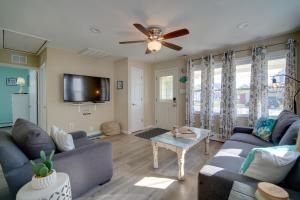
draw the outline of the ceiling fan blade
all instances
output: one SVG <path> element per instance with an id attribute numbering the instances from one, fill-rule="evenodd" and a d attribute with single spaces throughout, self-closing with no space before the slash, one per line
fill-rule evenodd
<path id="1" fill-rule="evenodd" d="M 136 23 L 134 24 L 133 24 L 137 29 L 143 33 L 148 37 L 150 37 L 150 33 L 147 28 L 146 29 L 143 25 Z"/>
<path id="2" fill-rule="evenodd" d="M 145 54 L 151 54 L 153 52 L 151 51 L 150 51 L 147 47 Z"/>
<path id="3" fill-rule="evenodd" d="M 183 48 L 179 46 L 172 43 L 167 42 L 163 41 L 161 41 L 161 44 L 165 46 L 174 50 L 175 50 L 179 51 Z"/>
<path id="4" fill-rule="evenodd" d="M 189 34 L 189 33 L 188 29 L 184 28 L 184 29 L 177 30 L 163 35 L 162 38 L 165 39 L 169 39 L 178 37 L 183 36 Z"/>
<path id="5" fill-rule="evenodd" d="M 124 44 L 137 43 L 143 43 L 148 41 L 146 40 L 136 40 L 134 41 L 123 41 L 118 43 L 120 44 Z"/>

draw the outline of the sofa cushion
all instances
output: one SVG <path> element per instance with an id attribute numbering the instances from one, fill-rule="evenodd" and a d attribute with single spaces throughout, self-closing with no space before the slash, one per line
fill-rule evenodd
<path id="1" fill-rule="evenodd" d="M 269 142 L 264 141 L 257 137 L 253 135 L 249 134 L 239 133 L 235 133 L 235 134 L 231 136 L 230 140 L 235 141 L 243 142 L 246 143 L 258 146 L 265 147 L 273 146 L 273 144 Z"/>
<path id="2" fill-rule="evenodd" d="M 25 154 L 28 158 L 33 160 L 34 159 L 39 158 L 40 152 L 42 150 L 44 150 L 46 154 L 50 154 L 52 152 L 51 151 L 55 150 L 55 146 L 52 140 L 48 134 L 43 130 L 35 124 L 23 119 L 18 119 L 15 123 L 12 131 L 12 135 L 13 139 L 17 145 Z"/>
<path id="3" fill-rule="evenodd" d="M 292 124 L 288 129 L 282 138 L 279 143 L 279 145 L 292 145 L 296 144 L 296 140 L 300 129 L 300 120 L 298 120 Z"/>
<path id="4" fill-rule="evenodd" d="M 299 116 L 298 116 L 291 112 L 286 110 L 283 110 L 278 117 L 277 121 L 274 128 L 272 135 L 272 139 L 273 143 L 277 144 L 281 141 L 280 140 L 286 132 L 287 130 L 290 126 L 292 124 L 296 121 L 300 119 Z"/>
<path id="5" fill-rule="evenodd" d="M 27 162 L 28 162 L 28 159 L 20 149 L 14 143 L 10 134 L 5 132 L 0 132 L 0 161 L 2 168 L 5 173 L 11 170 L 21 167 Z"/>
<path id="6" fill-rule="evenodd" d="M 238 141 L 233 141 L 229 140 L 225 142 L 221 150 L 219 151 L 222 151 L 224 153 L 232 154 L 232 156 L 236 156 L 244 158 L 246 158 L 248 154 L 253 148 L 257 148 L 258 146 L 251 144 L 246 143 Z"/>
<path id="7" fill-rule="evenodd" d="M 93 144 L 94 142 L 87 137 L 82 137 L 84 138 L 80 138 L 75 140 L 74 141 L 75 148 L 79 148 L 84 146 L 87 145 Z"/>

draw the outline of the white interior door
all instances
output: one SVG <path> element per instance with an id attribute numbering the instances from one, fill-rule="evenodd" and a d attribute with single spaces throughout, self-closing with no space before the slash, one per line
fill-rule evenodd
<path id="1" fill-rule="evenodd" d="M 155 113 L 156 127 L 171 130 L 174 125 L 178 125 L 178 108 L 177 104 L 178 98 L 178 68 L 169 68 L 171 69 L 157 70 L 155 73 L 155 95 L 156 99 L 155 104 Z"/>
<path id="2" fill-rule="evenodd" d="M 131 88 L 130 101 L 130 128 L 129 128 L 131 132 L 142 130 L 144 127 L 144 102 L 143 98 L 144 90 L 144 83 L 143 70 L 139 68 L 133 67 L 131 69 L 131 81 L 130 90 Z"/>
<path id="3" fill-rule="evenodd" d="M 34 123 L 37 124 L 37 74 L 35 70 L 30 70 L 29 73 L 29 120 Z"/>

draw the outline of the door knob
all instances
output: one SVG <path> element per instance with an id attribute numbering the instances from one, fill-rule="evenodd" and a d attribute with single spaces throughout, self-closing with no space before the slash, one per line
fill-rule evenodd
<path id="1" fill-rule="evenodd" d="M 137 104 L 132 104 L 132 106 L 135 106 Z"/>

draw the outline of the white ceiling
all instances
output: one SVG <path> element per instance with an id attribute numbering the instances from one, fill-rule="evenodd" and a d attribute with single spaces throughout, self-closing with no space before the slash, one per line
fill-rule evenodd
<path id="1" fill-rule="evenodd" d="M 127 57 L 152 62 L 171 59 L 185 54 L 189 55 L 210 49 L 222 48 L 227 45 L 232 45 L 270 36 L 278 35 L 300 29 L 300 0 L 159 0 L 79 0 L 0 0 L 0 27 L 38 36 L 51 40 L 48 46 L 78 52 L 83 49 L 89 48 L 102 50 L 117 57 Z M 146 44 L 119 45 L 117 41 L 143 39 L 144 35 L 133 27 L 132 23 L 140 23 L 146 26 L 151 25 L 160 25 L 166 33 L 181 28 L 186 28 L 190 29 L 190 35 L 180 38 L 170 40 L 170 42 L 183 46 L 183 50 L 178 52 L 165 48 L 153 55 L 144 55 Z M 236 26 L 242 22 L 246 22 L 250 25 L 244 29 L 237 29 Z M 101 30 L 101 34 L 95 34 L 89 31 L 90 27 L 95 27 Z"/>

